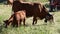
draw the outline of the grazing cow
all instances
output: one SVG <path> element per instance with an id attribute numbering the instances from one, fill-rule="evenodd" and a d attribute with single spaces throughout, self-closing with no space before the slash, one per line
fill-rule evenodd
<path id="1" fill-rule="evenodd" d="M 15 12 L 12 17 L 12 20 L 11 18 L 8 22 L 8 20 L 4 21 L 6 26 L 4 27 L 6 27 L 11 23 L 14 27 L 16 25 L 17 26 L 21 25 L 22 20 L 24 25 L 25 25 L 25 22 L 26 14 L 25 10 L 20 10 L 22 11 Z"/>
<path id="2" fill-rule="evenodd" d="M 41 19 L 41 20 L 47 17 L 48 15 L 49 17 L 48 13 L 49 14 L 47 10 L 44 6 L 39 3 L 31 3 L 33 4 L 27 3 L 23 3 L 19 1 L 14 1 L 13 4 L 12 8 L 13 12 L 16 12 L 21 10 L 25 10 L 26 12 L 26 17 L 32 17 L 33 15 L 33 21 L 32 25 L 36 24 L 37 22 L 37 17 Z M 11 19 L 13 15 L 12 15 L 10 19 Z M 50 20 L 52 19 L 47 18 Z M 53 16 L 52 15 L 52 17 L 53 17 Z M 9 21 L 9 20 L 8 19 L 8 21 Z M 47 21 L 48 21 L 48 20 L 47 19 Z"/>

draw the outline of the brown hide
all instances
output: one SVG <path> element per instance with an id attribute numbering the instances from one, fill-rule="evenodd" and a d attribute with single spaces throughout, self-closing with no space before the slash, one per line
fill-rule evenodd
<path id="1" fill-rule="evenodd" d="M 28 3 L 22 3 L 18 1 L 14 1 L 12 9 L 15 13 L 16 12 L 22 10 L 26 10 L 26 16 L 28 17 L 33 16 L 40 17 L 40 19 L 42 19 L 46 16 L 48 12 L 47 12 L 45 7 L 39 3 L 34 3 L 30 4 Z M 32 4 L 33 4 L 33 5 L 32 6 Z"/>

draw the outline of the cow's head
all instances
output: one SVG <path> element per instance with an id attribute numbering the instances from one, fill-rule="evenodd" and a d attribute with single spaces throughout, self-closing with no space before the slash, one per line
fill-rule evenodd
<path id="1" fill-rule="evenodd" d="M 44 22 L 50 21 L 48 22 L 54 22 L 53 17 L 53 15 L 49 14 L 47 14 L 46 18 L 45 16 L 45 21 Z"/>
<path id="2" fill-rule="evenodd" d="M 3 26 L 4 24 L 6 29 L 7 28 L 8 22 L 8 20 L 6 20 L 2 22 L 4 22 Z"/>
<path id="3" fill-rule="evenodd" d="M 8 24 L 8 20 L 4 20 L 6 21 L 3 21 L 5 25 Z"/>

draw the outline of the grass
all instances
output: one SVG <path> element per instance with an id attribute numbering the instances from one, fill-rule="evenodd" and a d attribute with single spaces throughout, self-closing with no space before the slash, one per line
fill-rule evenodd
<path id="1" fill-rule="evenodd" d="M 33 26 L 32 23 L 32 17 L 26 19 L 26 22 L 27 26 L 23 26 L 23 25 L 17 28 L 18 27 L 14 27 L 8 26 L 8 28 L 4 28 L 4 24 L 3 26 L 4 22 L 3 21 L 9 18 L 11 14 L 12 10 L 11 12 L 11 6 L 4 5 L 0 5 L 0 34 L 60 34 L 60 12 L 59 11 L 57 12 L 52 12 L 54 15 L 53 14 L 54 18 L 54 23 L 56 24 L 51 24 L 48 22 L 46 26 L 43 20 L 38 20 L 38 23 L 37 24 Z"/>

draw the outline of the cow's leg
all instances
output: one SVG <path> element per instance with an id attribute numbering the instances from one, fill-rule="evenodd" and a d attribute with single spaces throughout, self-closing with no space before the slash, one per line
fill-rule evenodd
<path id="1" fill-rule="evenodd" d="M 8 22 L 13 21 L 14 14 L 12 15 L 11 16 L 8 20 Z"/>
<path id="2" fill-rule="evenodd" d="M 17 25 L 18 27 L 20 23 L 20 17 L 18 13 L 16 13 L 16 17 Z"/>
<path id="3" fill-rule="evenodd" d="M 47 19 L 45 19 L 44 22 L 47 23 Z"/>
<path id="4" fill-rule="evenodd" d="M 35 20 L 35 24 L 37 24 L 37 17 Z"/>
<path id="5" fill-rule="evenodd" d="M 25 17 L 23 20 L 23 24 L 25 25 Z"/>
<path id="6" fill-rule="evenodd" d="M 18 28 L 20 24 L 20 20 L 18 20 Z"/>
<path id="7" fill-rule="evenodd" d="M 14 28 L 15 26 L 17 21 L 16 20 L 16 15 L 14 14 L 11 19 L 13 18 L 11 26 L 12 25 Z"/>
<path id="8" fill-rule="evenodd" d="M 22 21 L 20 18 L 20 26 Z"/>
<path id="9" fill-rule="evenodd" d="M 12 25 L 14 28 L 16 24 L 16 20 L 13 19 Z"/>
<path id="10" fill-rule="evenodd" d="M 36 18 L 37 17 L 33 17 L 33 21 L 32 25 L 36 24 L 34 22 L 36 21 L 37 23 Z"/>

